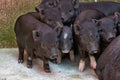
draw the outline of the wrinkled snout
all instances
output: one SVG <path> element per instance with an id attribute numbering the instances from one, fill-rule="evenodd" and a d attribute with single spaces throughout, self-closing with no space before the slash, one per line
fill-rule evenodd
<path id="1" fill-rule="evenodd" d="M 51 51 L 50 59 L 57 59 L 58 57 L 58 50 L 56 48 L 52 48 Z"/>
<path id="2" fill-rule="evenodd" d="M 61 49 L 62 53 L 69 53 L 71 49 L 72 44 L 69 43 L 71 42 L 66 42 L 65 44 L 65 41 L 62 47 L 61 45 Z"/>
<path id="3" fill-rule="evenodd" d="M 115 37 L 115 34 L 109 33 L 108 32 L 107 42 L 111 42 Z"/>
<path id="4" fill-rule="evenodd" d="M 91 46 L 89 53 L 90 51 L 90 54 L 95 54 L 99 52 L 99 45 L 92 43 Z"/>
<path id="5" fill-rule="evenodd" d="M 54 55 L 50 57 L 50 61 L 54 63 L 57 63 L 58 55 Z"/>
<path id="6" fill-rule="evenodd" d="M 58 55 L 54 55 L 49 58 L 53 59 L 57 59 Z"/>
<path id="7" fill-rule="evenodd" d="M 66 14 L 62 12 L 61 15 L 61 19 L 64 23 L 66 16 L 64 15 Z"/>
<path id="8" fill-rule="evenodd" d="M 96 49 L 96 50 L 91 51 L 91 53 L 95 54 L 99 52 L 100 51 Z"/>
<path id="9" fill-rule="evenodd" d="M 62 22 L 67 22 L 68 18 L 68 17 L 65 13 L 61 13 L 61 18 Z"/>

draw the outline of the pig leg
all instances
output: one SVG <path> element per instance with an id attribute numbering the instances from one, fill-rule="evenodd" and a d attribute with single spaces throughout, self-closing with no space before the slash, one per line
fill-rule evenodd
<path id="1" fill-rule="evenodd" d="M 27 49 L 28 56 L 27 57 L 27 66 L 28 68 L 32 68 L 33 66 L 32 62 L 33 56 L 34 51 L 31 49 Z"/>
<path id="2" fill-rule="evenodd" d="M 80 51 L 81 53 L 80 54 L 80 58 L 81 56 L 79 63 L 79 71 L 82 72 L 83 72 L 83 71 L 85 67 L 85 52 L 84 51 Z"/>
<path id="3" fill-rule="evenodd" d="M 94 69 L 96 69 L 97 64 L 94 56 L 93 55 L 89 55 L 90 61 L 90 66 Z"/>
<path id="4" fill-rule="evenodd" d="M 45 72 L 50 73 L 51 72 L 49 66 L 48 60 L 44 57 L 43 58 L 43 67 Z"/>
<path id="5" fill-rule="evenodd" d="M 19 48 L 19 54 L 18 59 L 18 63 L 23 63 L 24 61 L 24 48 L 20 47 Z"/>
<path id="6" fill-rule="evenodd" d="M 35 52 L 33 54 L 33 58 L 37 58 L 36 53 L 37 55 L 37 51 L 36 50 L 32 51 Z"/>
<path id="7" fill-rule="evenodd" d="M 70 52 L 69 56 L 71 61 L 72 62 L 76 61 L 74 59 L 74 54 L 73 50 L 71 51 Z"/>
<path id="8" fill-rule="evenodd" d="M 59 54 L 57 59 L 57 63 L 60 64 L 62 59 L 62 54 L 59 50 Z"/>
<path id="9" fill-rule="evenodd" d="M 18 38 L 16 38 L 18 47 L 19 52 L 18 59 L 18 63 L 23 63 L 24 61 L 24 47 L 22 45 L 21 40 L 20 42 Z"/>
<path id="10" fill-rule="evenodd" d="M 85 61 L 82 59 L 80 59 L 79 66 L 79 71 L 82 72 L 83 72 L 85 65 Z"/>

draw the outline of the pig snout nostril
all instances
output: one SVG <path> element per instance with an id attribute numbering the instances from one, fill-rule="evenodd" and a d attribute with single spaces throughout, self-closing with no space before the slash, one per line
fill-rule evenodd
<path id="1" fill-rule="evenodd" d="M 64 21 L 64 18 L 61 18 L 62 21 Z"/>
<path id="2" fill-rule="evenodd" d="M 95 50 L 91 52 L 94 54 L 98 53 L 98 50 Z"/>
<path id="3" fill-rule="evenodd" d="M 108 41 L 112 41 L 115 37 L 112 37 L 108 39 Z"/>
<path id="4" fill-rule="evenodd" d="M 53 55 L 55 56 L 51 56 L 51 59 L 57 59 L 58 55 Z"/>

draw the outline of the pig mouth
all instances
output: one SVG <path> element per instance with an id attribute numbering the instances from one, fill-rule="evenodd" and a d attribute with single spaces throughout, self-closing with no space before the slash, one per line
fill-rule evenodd
<path id="1" fill-rule="evenodd" d="M 57 59 L 50 59 L 50 61 L 57 64 Z"/>
<path id="2" fill-rule="evenodd" d="M 99 52 L 98 50 L 95 50 L 90 52 L 91 54 L 95 54 Z"/>
<path id="3" fill-rule="evenodd" d="M 62 50 L 62 53 L 69 53 L 69 50 Z"/>

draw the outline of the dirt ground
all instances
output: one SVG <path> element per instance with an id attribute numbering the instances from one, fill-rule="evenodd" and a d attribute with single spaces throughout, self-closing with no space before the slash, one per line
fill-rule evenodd
<path id="1" fill-rule="evenodd" d="M 25 62 L 22 64 L 18 64 L 17 59 L 18 53 L 18 49 L 16 48 L 11 48 L 9 49 L 0 49 L 0 80 L 98 80 L 93 70 L 88 68 L 83 72 L 79 72 L 78 69 L 78 64 L 76 63 L 72 63 L 68 60 L 64 60 L 61 64 L 56 64 L 49 62 L 50 64 L 50 66 L 52 73 L 45 73 L 42 68 L 42 61 L 39 59 L 34 59 L 33 64 L 34 65 L 32 69 L 28 69 L 26 66 L 26 59 L 25 57 Z"/>

